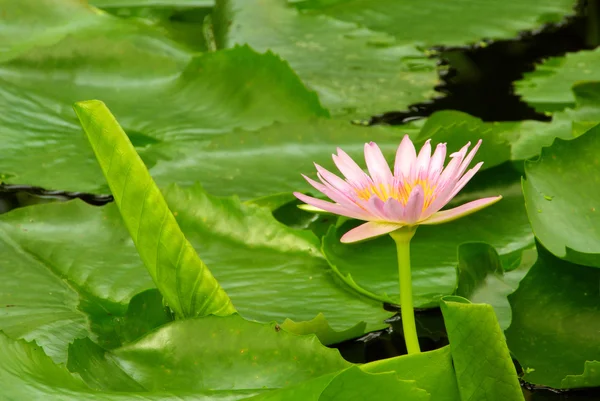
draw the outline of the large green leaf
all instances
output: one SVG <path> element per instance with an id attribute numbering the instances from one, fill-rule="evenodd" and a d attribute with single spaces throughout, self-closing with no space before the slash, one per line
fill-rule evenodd
<path id="1" fill-rule="evenodd" d="M 524 379 L 529 382 L 557 388 L 574 385 L 578 387 L 581 380 L 563 379 L 567 377 L 582 375 L 586 361 L 600 360 L 600 348 L 597 340 L 600 329 L 600 296 L 598 290 L 600 279 L 600 269 L 573 264 L 555 257 L 542 247 L 538 247 L 539 256 L 538 260 L 521 283 L 517 291 L 509 297 L 513 313 L 512 324 L 506 332 L 507 340 L 511 350 L 525 371 Z"/>
<path id="2" fill-rule="evenodd" d="M 494 312 L 491 306 L 486 304 L 472 304 L 465 300 L 454 296 L 440 302 L 452 352 L 453 365 L 455 369 L 461 400 L 496 400 L 500 401 L 511 400 L 524 400 L 516 371 L 502 331 L 499 326 Z"/>
<path id="3" fill-rule="evenodd" d="M 557 256 L 576 263 L 600 267 L 600 189 L 600 160 L 597 150 L 600 146 L 600 124 L 578 138 L 570 141 L 556 140 L 552 146 L 543 150 L 540 160 L 527 162 L 525 166 L 526 178 L 523 183 L 523 187 L 528 215 L 535 235 L 548 250 Z"/>
<path id="4" fill-rule="evenodd" d="M 210 317 L 179 321 L 169 324 L 137 341 L 113 351 L 110 357 L 119 367 L 149 391 L 166 391 L 183 390 L 194 391 L 206 389 L 219 390 L 255 390 L 284 387 L 340 370 L 351 365 L 340 356 L 338 350 L 324 348 L 315 336 L 296 336 L 283 331 L 275 324 L 261 324 L 246 321 L 235 315 L 228 317 Z"/>
<path id="5" fill-rule="evenodd" d="M 586 361 L 583 373 L 580 375 L 568 375 L 563 379 L 561 383 L 561 387 L 566 388 L 575 388 L 596 387 L 600 386 L 600 361 Z"/>
<path id="6" fill-rule="evenodd" d="M 104 20 L 101 16 L 83 2 L 78 0 L 40 0 L 36 1 L 26 0 L 21 1 L 1 0 L 0 5 L 2 12 L 0 16 L 0 62 L 13 57 L 21 52 L 37 45 L 49 45 L 55 43 L 68 34 L 83 27 L 96 24 Z"/>
<path id="7" fill-rule="evenodd" d="M 160 325 L 162 309 L 154 298 L 146 296 L 134 297 L 128 311 L 128 303 L 133 296 L 153 286 L 152 280 L 144 268 L 115 205 L 98 208 L 73 201 L 66 203 L 46 204 L 15 210 L 0 217 L 0 245 L 5 256 L 0 263 L 0 328 L 12 337 L 36 341 L 57 361 L 65 361 L 68 344 L 76 338 L 91 336 L 103 347 L 111 348 L 135 339 L 153 326 L 150 321 Z M 235 199 L 220 199 L 208 196 L 200 187 L 187 190 L 172 188 L 166 192 L 166 198 L 185 234 L 231 296 L 240 313 L 251 319 L 283 322 L 288 318 L 300 324 L 322 313 L 329 324 L 316 324 L 310 329 L 303 325 L 297 329 L 299 333 L 316 332 L 324 342 L 337 342 L 387 326 L 382 322 L 393 314 L 383 310 L 381 303 L 358 297 L 332 276 L 318 249 L 318 240 L 312 234 L 287 228 L 275 220 L 268 209 L 242 203 Z M 144 304 L 151 308 L 150 317 L 144 319 L 143 326 L 134 319 L 144 312 Z"/>
<path id="8" fill-rule="evenodd" d="M 426 401 L 430 399 L 428 392 L 418 387 L 414 381 L 400 380 L 396 372 L 388 370 L 382 373 L 369 373 L 347 363 L 333 350 L 326 349 L 313 337 L 291 335 L 273 325 L 261 325 L 244 321 L 235 315 L 225 318 L 210 317 L 205 319 L 181 321 L 167 326 L 134 344 L 113 353 L 106 353 L 88 339 L 73 346 L 69 366 L 84 376 L 84 381 L 60 365 L 56 365 L 34 344 L 12 341 L 0 332 L 0 354 L 3 362 L 0 366 L 0 381 L 3 396 L 11 400 L 36 399 L 68 401 L 85 399 L 102 401 L 139 400 L 212 400 L 231 401 L 243 399 L 281 401 L 302 401 L 363 399 L 388 396 L 409 401 Z M 162 364 L 156 364 L 156 352 Z M 205 388 L 212 383 L 216 388 Z"/>
<path id="9" fill-rule="evenodd" d="M 233 401 L 249 398 L 257 391 L 199 391 L 192 393 L 188 391 L 176 392 L 151 392 L 144 391 L 128 392 L 99 392 L 90 388 L 78 377 L 72 374 L 62 365 L 57 365 L 35 344 L 22 341 L 13 341 L 0 332 L 0 357 L 2 361 L 0 365 L 0 386 L 4 398 L 8 400 L 19 400 L 30 399 L 54 401 L 79 401 L 83 400 L 98 401 L 129 401 L 133 399 L 143 401 Z"/>
<path id="10" fill-rule="evenodd" d="M 566 16 L 574 13 L 575 2 L 571 0 L 555 0 L 543 2 L 512 0 L 499 3 L 443 0 L 433 1 L 417 5 L 409 0 L 385 0 L 381 1 L 359 0 L 294 0 L 299 8 L 315 13 L 324 14 L 338 19 L 363 25 L 371 29 L 388 33 L 395 36 L 400 43 L 417 44 L 423 46 L 443 45 L 448 46 L 459 46 L 476 43 L 483 39 L 512 39 L 525 30 L 536 30 L 545 23 L 558 22 Z"/>
<path id="11" fill-rule="evenodd" d="M 4 181 L 60 189 L 91 192 L 106 192 L 107 188 L 100 170 L 83 138 L 71 108 L 73 102 L 94 98 L 105 100 L 125 128 L 134 144 L 140 149 L 152 144 L 184 138 L 201 138 L 211 134 L 227 132 L 236 127 L 254 129 L 269 125 L 274 121 L 297 121 L 313 116 L 327 116 L 328 112 L 321 107 L 315 94 L 308 91 L 288 65 L 272 54 L 258 54 L 246 47 L 239 48 L 193 57 L 153 29 L 105 15 L 102 22 L 81 30 L 50 47 L 38 47 L 9 62 L 0 65 L 0 108 L 5 111 L 0 115 L 0 133 L 3 155 L 0 166 Z M 166 156 L 154 153 L 144 159 L 150 166 Z"/>
<path id="12" fill-rule="evenodd" d="M 366 117 L 386 111 L 404 109 L 409 105 L 432 97 L 438 78 L 434 60 L 428 60 L 426 55 L 413 45 L 398 45 L 390 35 L 370 31 L 352 23 L 346 23 L 326 17 L 306 15 L 287 5 L 285 0 L 222 0 L 217 2 L 215 24 L 217 44 L 222 47 L 245 43 L 260 51 L 270 49 L 289 62 L 292 67 L 307 85 L 318 92 L 324 104 L 335 114 L 352 115 Z"/>
<path id="13" fill-rule="evenodd" d="M 68 344 L 75 339 L 91 335 L 93 329 L 103 346 L 118 345 L 120 341 L 114 337 L 113 319 L 125 315 L 127 304 L 133 295 L 152 286 L 152 281 L 142 266 L 116 208 L 112 206 L 102 209 L 96 209 L 77 201 L 66 204 L 49 204 L 16 210 L 0 217 L 0 246 L 4 256 L 0 265 L 0 273 L 3 279 L 0 283 L 0 329 L 13 338 L 23 338 L 29 341 L 35 340 L 53 360 L 64 363 Z M 108 334 L 104 325 L 108 324 Z"/>
<path id="14" fill-rule="evenodd" d="M 158 183 L 176 182 L 185 185 L 191 185 L 198 181 L 211 193 L 222 195 L 236 194 L 243 198 L 254 198 L 280 192 L 311 191 L 315 190 L 301 178 L 300 173 L 315 177 L 314 162 L 332 171 L 337 171 L 331 157 L 338 146 L 364 166 L 364 144 L 373 141 L 377 142 L 389 162 L 393 162 L 401 137 L 408 133 L 420 144 L 430 137 L 435 142 L 447 142 L 449 149 L 460 149 L 467 141 L 475 142 L 483 137 L 483 142 L 478 158 L 485 160 L 484 168 L 492 167 L 510 159 L 510 146 L 505 138 L 514 124 L 485 123 L 467 114 L 453 111 L 444 111 L 433 115 L 422 127 L 406 126 L 401 128 L 391 127 L 363 127 L 336 120 L 317 119 L 301 123 L 276 124 L 256 132 L 235 132 L 214 137 L 201 143 L 192 140 L 186 145 L 182 143 L 162 143 L 150 147 L 146 154 L 149 158 L 159 157 L 166 160 L 160 160 L 150 170 Z"/>
<path id="15" fill-rule="evenodd" d="M 556 138 L 568 140 L 578 137 L 600 122 L 600 83 L 594 82 L 587 82 L 576 84 L 571 88 L 575 101 L 575 106 L 553 113 L 551 122 L 525 121 L 518 123 L 513 131 L 509 134 L 512 147 L 511 152 L 513 160 L 524 160 L 539 155 L 544 147 L 550 147 Z"/>
<path id="16" fill-rule="evenodd" d="M 546 60 L 541 64 L 537 66 L 535 71 L 526 74 L 522 80 L 515 83 L 516 91 L 525 101 L 540 111 L 555 111 L 574 106 L 575 98 L 570 88 L 577 82 L 596 81 L 600 80 L 599 68 L 600 64 L 600 49 L 592 50 L 569 53 L 561 57 L 553 57 Z"/>
<path id="17" fill-rule="evenodd" d="M 145 0 L 93 0 L 89 2 L 116 16 L 123 18 L 134 18 L 146 24 L 151 25 L 161 31 L 169 38 L 184 45 L 193 51 L 206 51 L 215 46 L 211 41 L 210 35 L 206 30 L 204 23 L 210 19 L 210 14 L 214 5 L 214 0 L 187 0 L 167 1 Z"/>
<path id="18" fill-rule="evenodd" d="M 319 250 L 319 240 L 310 232 L 291 229 L 276 221 L 268 209 L 242 203 L 235 198 L 216 198 L 208 195 L 198 186 L 184 190 L 172 186 L 165 194 L 170 207 L 177 215 L 177 220 L 191 242 L 201 255 L 232 299 L 241 315 L 254 320 L 283 322 L 286 317 L 296 322 L 311 320 L 322 312 L 332 329 L 336 331 L 351 329 L 362 320 L 367 323 L 367 331 L 384 327 L 383 320 L 392 314 L 383 310 L 381 303 L 358 296 L 332 275 Z M 350 330 L 346 335 L 356 336 L 356 330 Z"/>
<path id="19" fill-rule="evenodd" d="M 75 109 L 108 183 L 123 219 L 144 264 L 167 303 L 178 317 L 202 316 L 211 314 L 222 315 L 232 314 L 235 310 L 229 298 L 185 237 L 163 197 L 129 139 L 105 105 L 99 101 L 87 101 L 75 103 Z"/>
<path id="20" fill-rule="evenodd" d="M 460 194 L 456 197 L 451 206 L 461 204 L 473 199 L 501 194 L 505 197 L 496 204 L 474 214 L 444 225 L 419 227 L 411 243 L 411 252 L 413 283 L 415 304 L 421 306 L 435 304 L 441 296 L 452 294 L 456 287 L 456 270 L 460 257 L 459 252 L 461 244 L 485 242 L 495 248 L 507 270 L 514 268 L 513 264 L 518 262 L 522 252 L 533 245 L 533 237 L 523 203 L 518 174 L 501 166 L 482 173 Z M 347 224 L 336 229 L 331 228 L 323 242 L 323 251 L 333 269 L 352 286 L 357 286 L 361 292 L 383 301 L 398 303 L 398 281 L 396 250 L 393 241 L 387 236 L 357 244 L 341 244 L 338 238 L 351 227 Z"/>

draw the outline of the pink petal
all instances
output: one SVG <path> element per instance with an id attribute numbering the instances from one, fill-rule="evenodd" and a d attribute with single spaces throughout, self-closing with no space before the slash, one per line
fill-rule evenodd
<path id="1" fill-rule="evenodd" d="M 424 179 L 429 169 L 429 165 L 431 156 L 431 142 L 429 138 L 423 146 L 420 151 L 413 171 L 413 179 Z"/>
<path id="2" fill-rule="evenodd" d="M 458 182 L 454 184 L 450 182 L 443 191 L 438 194 L 436 194 L 436 198 L 426 210 L 424 213 L 424 217 L 430 215 L 436 212 L 447 204 L 469 181 L 480 168 L 483 163 L 484 162 L 480 162 L 465 174 Z"/>
<path id="3" fill-rule="evenodd" d="M 456 175 L 460 176 L 464 173 L 473 159 L 479 148 L 482 142 L 481 138 L 474 147 L 464 159 L 460 166 L 458 170 L 458 174 Z"/>
<path id="4" fill-rule="evenodd" d="M 402 221 L 404 213 L 404 206 L 400 202 L 393 198 L 389 198 L 385 203 L 384 207 L 384 211 L 388 219 L 392 221 Z"/>
<path id="5" fill-rule="evenodd" d="M 296 192 L 292 193 L 299 199 L 304 202 L 310 205 L 329 212 L 335 214 L 349 217 L 361 220 L 366 220 L 370 217 L 366 213 L 362 214 L 355 213 L 342 205 L 331 203 Z"/>
<path id="6" fill-rule="evenodd" d="M 361 215 L 365 214 L 363 209 L 356 204 L 355 200 L 342 191 L 339 191 L 326 181 L 323 181 L 323 184 L 317 183 L 317 182 L 302 174 L 302 175 L 312 186 L 338 204 L 346 208 L 348 212 L 353 213 L 357 215 Z"/>
<path id="7" fill-rule="evenodd" d="M 348 192 L 352 191 L 352 188 L 347 182 L 336 175 L 330 172 L 316 163 L 314 163 L 319 175 L 319 178 L 326 181 L 339 191 Z"/>
<path id="8" fill-rule="evenodd" d="M 436 146 L 436 149 L 431 159 L 429 166 L 428 175 L 430 182 L 436 182 L 440 175 L 443 169 L 446 156 L 446 151 L 447 151 L 445 143 L 441 143 Z"/>
<path id="9" fill-rule="evenodd" d="M 348 181 L 352 185 L 356 187 L 366 187 L 370 185 L 371 181 L 367 175 L 353 159 L 342 150 L 337 147 L 338 155 L 332 155 L 333 160 L 336 165 L 340 171 L 345 177 Z"/>
<path id="10" fill-rule="evenodd" d="M 421 185 L 417 185 L 412 189 L 405 207 L 403 219 L 407 224 L 412 224 L 418 221 L 421 216 L 424 203 L 424 191 Z"/>
<path id="11" fill-rule="evenodd" d="M 405 135 L 401 142 L 397 151 L 396 156 L 394 168 L 394 175 L 397 177 L 406 177 L 410 174 L 411 168 L 415 163 L 417 157 L 415 148 L 409 136 Z"/>
<path id="12" fill-rule="evenodd" d="M 441 211 L 434 214 L 428 219 L 419 223 L 426 225 L 434 225 L 452 221 L 461 217 L 471 214 L 495 203 L 502 199 L 501 195 L 496 197 L 483 198 L 465 204 L 452 209 Z"/>
<path id="13" fill-rule="evenodd" d="M 371 213 L 375 219 L 380 220 L 388 220 L 386 213 L 384 209 L 385 203 L 379 197 L 375 196 L 371 196 L 371 197 L 366 203 L 365 207 L 369 213 Z"/>
<path id="14" fill-rule="evenodd" d="M 370 142 L 371 143 L 365 144 L 364 151 L 367 168 L 371 177 L 376 184 L 383 184 L 392 185 L 392 174 L 389 166 L 377 144 Z"/>
<path id="15" fill-rule="evenodd" d="M 461 164 L 467 152 L 470 145 L 470 141 L 457 152 L 450 154 L 451 160 L 441 174 L 438 182 L 438 186 L 440 190 L 445 189 L 448 185 L 453 186 L 458 178 L 458 172 Z"/>
<path id="16" fill-rule="evenodd" d="M 327 197 L 327 194 L 328 190 L 326 186 L 313 180 L 307 176 L 303 174 L 300 175 L 312 186 L 320 192 L 326 195 Z"/>
<path id="17" fill-rule="evenodd" d="M 448 198 L 448 202 L 457 195 L 460 190 L 467 184 L 478 171 L 480 169 L 484 162 L 479 162 L 471 169 L 458 181 L 453 190 Z"/>
<path id="18" fill-rule="evenodd" d="M 341 237 L 340 241 L 343 243 L 350 243 L 359 241 L 383 235 L 389 233 L 398 229 L 403 226 L 400 224 L 387 223 L 373 222 L 368 222 L 349 231 Z"/>

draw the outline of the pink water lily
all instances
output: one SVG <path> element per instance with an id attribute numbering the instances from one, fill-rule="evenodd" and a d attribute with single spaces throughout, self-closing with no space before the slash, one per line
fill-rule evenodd
<path id="1" fill-rule="evenodd" d="M 321 184 L 303 175 L 313 187 L 336 203 L 332 203 L 295 192 L 295 196 L 304 202 L 321 210 L 368 222 L 349 231 L 341 238 L 341 242 L 354 242 L 386 234 L 407 226 L 444 223 L 475 212 L 500 200 L 501 196 L 478 199 L 452 209 L 440 211 L 468 182 L 480 168 L 483 162 L 479 162 L 471 169 L 466 171 L 481 144 L 481 139 L 467 155 L 470 142 L 457 152 L 450 155 L 451 159 L 445 169 L 446 143 L 438 144 L 432 156 L 430 140 L 427 140 L 417 155 L 414 145 L 407 134 L 403 139 L 397 151 L 393 174 L 378 145 L 373 142 L 365 144 L 365 160 L 369 174 L 365 173 L 352 158 L 338 148 L 337 155 L 333 154 L 333 161 L 345 178 L 345 180 L 315 164 Z"/>

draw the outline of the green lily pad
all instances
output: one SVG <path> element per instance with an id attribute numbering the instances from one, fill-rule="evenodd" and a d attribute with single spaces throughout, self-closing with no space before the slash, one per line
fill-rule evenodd
<path id="1" fill-rule="evenodd" d="M 278 388 L 294 384 L 347 368 L 350 364 L 341 357 L 338 351 L 324 347 L 315 336 L 296 336 L 283 331 L 275 324 L 262 324 L 246 321 L 236 315 L 228 317 L 210 317 L 173 322 L 133 343 L 112 351 L 111 358 L 124 372 L 150 391 L 166 391 L 183 390 L 194 391 L 206 389 L 219 390 L 238 390 Z"/>
<path id="2" fill-rule="evenodd" d="M 513 312 L 512 323 L 506 333 L 507 340 L 511 350 L 525 371 L 524 379 L 528 382 L 558 388 L 573 385 L 578 387 L 584 378 L 571 379 L 567 377 L 582 375 L 586 361 L 600 360 L 600 348 L 597 341 L 597 334 L 600 329 L 600 298 L 598 294 L 598 284 L 600 280 L 600 269 L 577 265 L 557 258 L 542 247 L 538 247 L 539 256 L 538 260 L 521 283 L 517 291 L 509 297 Z"/>
<path id="3" fill-rule="evenodd" d="M 416 306 L 427 306 L 436 304 L 440 297 L 454 293 L 457 283 L 456 269 L 460 259 L 460 244 L 485 242 L 495 248 L 507 270 L 520 258 L 522 252 L 533 245 L 533 237 L 523 203 L 518 174 L 502 166 L 481 173 L 458 195 L 450 206 L 458 205 L 477 198 L 501 194 L 505 197 L 495 205 L 453 222 L 436 226 L 420 226 L 411 242 L 411 256 L 413 283 L 413 292 Z M 357 244 L 341 244 L 338 238 L 349 229 L 350 225 L 346 224 L 337 229 L 331 228 L 323 240 L 323 251 L 334 271 L 343 279 L 360 292 L 375 299 L 398 304 L 399 295 L 396 250 L 393 241 L 387 236 Z M 495 182 L 491 181 L 491 177 L 496 178 Z"/>
<path id="4" fill-rule="evenodd" d="M 90 336 L 104 348 L 113 348 L 136 337 L 126 322 L 140 312 L 127 312 L 128 304 L 133 296 L 154 286 L 140 259 L 114 203 L 98 209 L 74 200 L 67 203 L 46 204 L 16 210 L 0 216 L 0 245 L 5 256 L 0 264 L 0 273 L 4 278 L 0 283 L 0 329 L 13 338 L 35 339 L 56 362 L 64 362 L 68 345 L 75 339 Z M 253 205 L 244 205 L 239 200 L 230 198 L 220 199 L 209 196 L 199 186 L 187 191 L 174 187 L 164 193 L 167 201 L 185 235 L 232 299 L 236 308 L 245 317 L 265 322 L 276 321 L 281 323 L 288 318 L 298 323 L 311 320 L 322 312 L 333 331 L 343 332 L 364 321 L 367 325 L 365 332 L 386 327 L 383 321 L 393 313 L 384 311 L 380 302 L 358 297 L 332 276 L 319 250 L 318 240 L 312 233 L 289 228 L 276 221 L 268 209 Z M 160 322 L 161 310 L 154 310 L 152 320 Z M 351 329 L 345 335 L 356 336 L 357 332 Z"/>
<path id="5" fill-rule="evenodd" d="M 544 23 L 555 23 L 561 21 L 565 15 L 573 15 L 575 5 L 573 0 L 556 0 L 540 3 L 532 0 L 524 1 L 513 0 L 495 4 L 487 2 L 476 3 L 465 1 L 439 1 L 423 3 L 418 6 L 409 1 L 384 0 L 375 2 L 367 0 L 293 0 L 300 9 L 313 13 L 324 14 L 345 21 L 357 23 L 374 30 L 388 33 L 395 36 L 399 42 L 415 44 L 428 47 L 436 45 L 453 46 L 461 46 L 478 42 L 483 39 L 512 39 L 523 31 L 539 29 Z"/>
<path id="6" fill-rule="evenodd" d="M 3 12 L 0 21 L 0 62 L 9 59 L 20 53 L 37 45 L 50 45 L 59 41 L 67 35 L 83 27 L 93 25 L 104 20 L 103 16 L 83 2 L 76 0 L 43 0 L 37 1 L 27 0 L 16 2 L 9 0 L 1 0 L 0 7 Z"/>
<path id="7" fill-rule="evenodd" d="M 236 44 L 247 44 L 260 51 L 272 50 L 287 61 L 305 83 L 319 94 L 322 102 L 333 114 L 366 117 L 387 111 L 405 109 L 408 105 L 434 97 L 433 87 L 439 82 L 435 62 L 412 44 L 397 44 L 394 38 L 387 34 L 370 31 L 353 23 L 348 23 L 322 16 L 306 15 L 287 5 L 285 0 L 233 0 L 217 2 L 214 21 L 217 44 L 222 48 L 230 47 Z"/>
<path id="8" fill-rule="evenodd" d="M 149 392 L 145 391 L 127 392 L 100 392 L 87 386 L 80 377 L 71 374 L 64 365 L 57 365 L 34 343 L 28 343 L 24 341 L 13 341 L 0 332 L 0 358 L 4 361 L 0 365 L 0 384 L 3 396 L 13 400 L 32 399 L 40 399 L 52 401 L 79 401 L 83 399 L 93 401 L 129 401 L 133 398 L 142 401 L 220 401 L 224 400 L 231 401 L 246 399 L 256 394 L 258 391 L 200 391 L 192 393 L 188 392 Z"/>
<path id="9" fill-rule="evenodd" d="M 525 166 L 526 178 L 522 184 L 529 218 L 535 235 L 548 250 L 557 256 L 578 264 L 600 267 L 600 194 L 594 192 L 600 185 L 600 160 L 597 149 L 600 145 L 600 124 L 580 137 L 570 141 L 556 140 L 552 146 L 544 149 L 539 160 L 527 162 Z"/>
<path id="10" fill-rule="evenodd" d="M 549 58 L 537 66 L 534 72 L 526 73 L 522 80 L 515 83 L 516 92 L 528 103 L 541 112 L 552 112 L 575 106 L 575 97 L 571 91 L 571 87 L 576 83 L 600 80 L 600 73 L 598 67 L 600 63 L 600 48 L 595 50 L 581 51 L 566 54 L 565 56 Z"/>
<path id="11" fill-rule="evenodd" d="M 568 375 L 562 380 L 561 385 L 562 388 L 575 388 L 596 387 L 600 386 L 600 361 L 586 361 L 583 373 L 580 375 Z"/>
<path id="12" fill-rule="evenodd" d="M 216 136 L 201 143 L 190 141 L 187 145 L 183 143 L 163 143 L 151 146 L 142 155 L 157 154 L 156 158 L 163 158 L 151 168 L 151 173 L 158 183 L 176 182 L 186 186 L 201 182 L 208 192 L 220 195 L 235 194 L 243 198 L 263 197 L 280 192 L 315 191 L 299 174 L 303 173 L 315 177 L 314 162 L 332 171 L 337 171 L 330 155 L 339 147 L 364 166 L 364 144 L 373 141 L 377 142 L 389 162 L 393 162 L 399 144 L 403 135 L 408 134 L 419 144 L 430 138 L 435 142 L 447 142 L 449 149 L 458 150 L 469 141 L 473 143 L 484 138 L 477 160 L 485 160 L 484 169 L 496 166 L 510 159 L 510 146 L 505 137 L 513 127 L 513 123 L 506 124 L 486 123 L 467 114 L 453 111 L 435 113 L 421 128 L 416 126 L 390 127 L 365 127 L 353 125 L 346 122 L 327 119 L 316 119 L 301 123 L 275 124 L 255 132 L 236 131 L 232 133 Z"/>
<path id="13" fill-rule="evenodd" d="M 190 51 L 208 51 L 211 45 L 210 38 L 206 34 L 204 23 L 211 14 L 214 0 L 187 0 L 167 1 L 145 0 L 93 0 L 89 3 L 121 18 L 135 19 L 145 24 L 152 26 L 174 41 L 185 45 Z"/>
<path id="14" fill-rule="evenodd" d="M 160 148 L 150 155 L 144 155 L 142 148 L 165 141 L 179 150 L 193 151 L 197 155 L 203 152 L 202 138 L 240 126 L 252 129 L 278 121 L 301 119 L 313 115 L 326 115 L 315 95 L 305 90 L 302 84 L 282 61 L 270 54 L 260 55 L 247 48 L 238 48 L 200 56 L 192 61 L 184 73 L 173 70 L 168 73 L 159 71 L 163 61 L 145 58 L 135 53 L 129 73 L 135 73 L 135 69 L 144 65 L 145 73 L 135 79 L 141 84 L 128 91 L 129 96 L 123 96 L 120 88 L 113 86 L 124 69 L 103 70 L 97 74 L 95 84 L 81 63 L 79 69 L 80 79 L 88 84 L 78 85 L 71 81 L 55 78 L 56 69 L 35 68 L 31 71 L 23 65 L 13 72 L 19 77 L 11 78 L 11 83 L 2 81 L 0 93 L 0 105 L 5 111 L 0 118 L 0 136 L 4 144 L 3 158 L 0 162 L 0 172 L 9 178 L 4 181 L 30 184 L 44 187 L 89 192 L 107 192 L 106 184 L 71 110 L 71 103 L 77 100 L 96 97 L 104 98 L 150 167 L 166 157 L 177 156 L 176 152 L 161 157 Z M 3 75 L 10 67 L 6 65 L 0 66 L 0 82 Z M 180 142 L 185 138 L 198 138 L 195 143 Z M 236 101 L 228 99 L 232 90 L 236 91 Z M 117 46 L 114 55 L 126 50 Z M 144 107 L 140 107 L 139 98 L 145 99 Z M 156 69 L 148 69 L 147 65 L 156 65 Z M 38 50 L 35 57 L 44 57 Z M 164 102 L 172 105 L 165 110 Z M 102 88 L 101 92 L 93 87 L 97 85 Z M 166 78 L 179 73 L 175 79 Z M 250 64 L 254 68 L 241 68 Z"/>

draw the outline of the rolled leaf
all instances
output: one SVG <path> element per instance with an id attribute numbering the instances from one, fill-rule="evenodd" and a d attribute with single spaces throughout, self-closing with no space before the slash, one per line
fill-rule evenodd
<path id="1" fill-rule="evenodd" d="M 75 103 L 74 108 L 105 176 L 125 224 L 135 244 L 140 257 L 167 303 L 179 318 L 209 315 L 229 315 L 235 311 L 230 299 L 197 254 L 182 232 L 162 195 L 128 137 L 104 103 L 96 100 Z"/>

